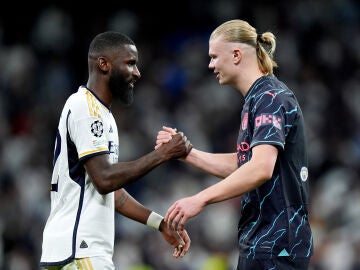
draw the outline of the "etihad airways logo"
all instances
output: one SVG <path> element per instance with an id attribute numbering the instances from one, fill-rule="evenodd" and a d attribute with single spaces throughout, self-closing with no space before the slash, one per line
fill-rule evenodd
<path id="1" fill-rule="evenodd" d="M 256 128 L 261 126 L 264 125 L 272 125 L 278 129 L 281 130 L 281 124 L 280 124 L 282 119 L 279 117 L 273 114 L 263 114 L 255 118 L 255 126 Z"/>

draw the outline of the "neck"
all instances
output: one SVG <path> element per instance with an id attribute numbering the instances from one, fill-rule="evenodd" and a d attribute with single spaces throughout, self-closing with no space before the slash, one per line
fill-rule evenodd
<path id="1" fill-rule="evenodd" d="M 100 83 L 93 82 L 89 79 L 86 85 L 87 88 L 94 92 L 99 99 L 105 104 L 106 104 L 109 108 L 112 102 L 112 94 L 110 90 L 107 87 Z"/>
<path id="2" fill-rule="evenodd" d="M 243 45 L 242 50 L 242 58 L 238 65 L 237 78 L 236 84 L 235 86 L 241 93 L 244 97 L 246 95 L 250 88 L 256 80 L 265 75 L 260 69 L 258 64 L 256 50 L 248 45 Z"/>
<path id="3" fill-rule="evenodd" d="M 239 76 L 239 79 L 236 85 L 236 88 L 240 91 L 243 96 L 246 96 L 247 92 L 249 91 L 251 86 L 253 85 L 255 81 L 264 75 L 259 69 L 257 72 L 253 72 L 249 71 L 248 72 L 244 71 L 242 74 L 242 76 Z"/>

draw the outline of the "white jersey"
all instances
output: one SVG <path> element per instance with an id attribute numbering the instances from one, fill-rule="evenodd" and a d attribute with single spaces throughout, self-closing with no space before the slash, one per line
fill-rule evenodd
<path id="1" fill-rule="evenodd" d="M 85 86 L 80 86 L 78 91 L 70 96 L 64 106 L 59 123 L 54 152 L 53 171 L 51 183 L 51 210 L 43 234 L 42 252 L 40 266 L 61 265 L 75 258 L 79 258 L 95 256 L 112 256 L 114 244 L 114 192 L 104 195 L 99 194 L 84 168 L 83 161 L 94 155 L 108 154 L 111 163 L 118 162 L 118 133 L 116 123 L 110 110 Z"/>

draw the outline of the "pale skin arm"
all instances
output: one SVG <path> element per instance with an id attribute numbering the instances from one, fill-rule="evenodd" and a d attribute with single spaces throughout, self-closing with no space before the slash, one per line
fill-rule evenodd
<path id="1" fill-rule="evenodd" d="M 115 210 L 119 213 L 133 220 L 143 224 L 146 224 L 148 218 L 151 212 L 152 211 L 145 207 L 135 199 L 131 195 L 127 193 L 125 189 L 120 189 L 115 192 Z M 178 231 L 172 230 L 163 220 L 160 225 L 159 229 L 165 241 L 166 241 L 174 248 L 173 257 L 177 258 L 185 256 L 188 251 L 190 247 L 191 241 L 186 230 Z M 182 245 L 182 248 L 179 248 L 179 245 Z"/>
<path id="2" fill-rule="evenodd" d="M 193 148 L 189 153 L 183 160 L 184 162 L 197 168 L 207 173 L 222 179 L 227 177 L 237 169 L 237 153 L 229 153 L 215 154 L 206 152 Z"/>
<path id="3" fill-rule="evenodd" d="M 271 178 L 277 158 L 278 150 L 275 146 L 269 145 L 259 145 L 252 148 L 252 159 L 237 169 L 227 177 L 219 182 L 207 188 L 192 196 L 181 199 L 175 202 L 168 210 L 165 216 L 165 221 L 174 228 L 181 230 L 183 229 L 189 219 L 199 214 L 207 205 L 223 201 L 240 196 L 258 187 Z"/>
<path id="4" fill-rule="evenodd" d="M 218 154 L 210 153 L 198 150 L 199 149 L 192 148 L 185 158 L 179 158 L 183 161 L 207 173 L 215 176 L 220 178 L 224 178 L 228 176 L 232 173 L 237 169 L 237 153 L 224 153 Z M 172 137 L 176 134 L 176 129 L 168 127 L 163 127 L 163 130 L 159 131 L 157 137 L 155 149 L 157 149 L 162 145 L 170 141 Z"/>

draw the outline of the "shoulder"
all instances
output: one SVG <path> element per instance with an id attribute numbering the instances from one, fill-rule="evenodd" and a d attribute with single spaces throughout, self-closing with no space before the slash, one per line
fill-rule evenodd
<path id="1" fill-rule="evenodd" d="M 89 111 L 89 107 L 91 103 L 89 100 L 89 92 L 84 88 L 80 86 L 77 92 L 73 93 L 69 98 L 67 102 L 73 113 L 83 113 Z"/>
<path id="2" fill-rule="evenodd" d="M 293 93 L 284 83 L 280 81 L 274 76 L 267 76 L 262 78 L 257 88 L 248 99 L 249 105 L 249 109 L 252 113 L 256 114 L 265 112 L 268 113 L 277 114 L 277 113 L 289 110 L 291 108 L 296 107 L 296 99 Z"/>
<path id="3" fill-rule="evenodd" d="M 70 110 L 73 117 L 76 116 L 76 118 L 81 117 L 83 117 L 89 114 L 89 99 L 87 96 L 87 91 L 81 87 L 79 87 L 78 91 L 72 94 L 67 100 L 65 106 L 69 112 L 69 110 Z"/>
<path id="4" fill-rule="evenodd" d="M 273 76 L 267 76 L 257 97 L 260 98 L 267 100 L 271 100 L 274 103 L 280 103 L 284 101 L 289 99 L 293 99 L 295 97 L 294 94 L 285 83 L 279 80 L 276 76 L 272 75 Z"/>

